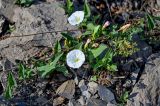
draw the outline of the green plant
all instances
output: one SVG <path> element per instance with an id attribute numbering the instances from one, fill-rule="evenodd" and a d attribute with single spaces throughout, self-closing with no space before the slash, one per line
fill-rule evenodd
<path id="1" fill-rule="evenodd" d="M 118 106 L 124 106 L 127 101 L 129 96 L 129 92 L 127 91 L 125 91 L 123 95 L 119 98 L 120 103 L 121 102 Z"/>
<path id="2" fill-rule="evenodd" d="M 44 77 L 55 70 L 56 68 L 57 63 L 63 54 L 62 52 L 61 54 L 60 54 L 51 62 L 39 67 L 37 67 L 37 69 L 41 74 L 42 77 Z"/>
<path id="3" fill-rule="evenodd" d="M 15 4 L 25 7 L 28 7 L 32 5 L 34 1 L 35 0 L 16 0 Z"/>
<path id="4" fill-rule="evenodd" d="M 113 57 L 114 55 L 111 49 L 109 50 L 107 50 L 107 51 L 104 56 L 105 57 L 100 58 L 100 57 L 96 59 L 96 64 L 95 64 L 93 69 L 96 70 L 102 70 L 113 71 L 111 72 L 117 71 L 117 66 L 114 62 L 113 64 Z"/>
<path id="5" fill-rule="evenodd" d="M 155 26 L 155 21 L 154 17 L 149 14 L 146 14 L 147 24 L 147 26 L 150 31 L 154 29 L 156 25 Z"/>
<path id="6" fill-rule="evenodd" d="M 87 22 L 88 17 L 89 19 L 91 15 L 91 11 L 88 3 L 87 0 L 85 0 L 84 7 L 85 17 Z"/>
<path id="7" fill-rule="evenodd" d="M 24 79 L 29 78 L 34 75 L 33 74 L 33 73 L 32 69 L 26 67 L 24 64 L 21 63 L 17 65 L 20 67 L 18 67 L 19 73 L 19 79 Z"/>
<path id="8" fill-rule="evenodd" d="M 15 26 L 10 24 L 9 25 L 9 29 L 6 31 L 9 33 L 13 32 L 15 30 Z"/>
<path id="9" fill-rule="evenodd" d="M 71 0 L 66 0 L 66 6 L 64 7 L 66 11 L 66 12 L 69 16 L 73 11 L 74 10 L 73 3 Z"/>
<path id="10" fill-rule="evenodd" d="M 40 66 L 37 66 L 37 69 L 40 73 L 42 77 L 45 77 L 51 73 L 55 71 L 61 72 L 65 75 L 69 74 L 68 73 L 68 71 L 66 67 L 63 62 L 64 59 L 62 59 L 62 64 L 60 64 L 60 60 L 62 58 L 63 58 L 64 53 L 63 52 L 60 44 L 58 40 L 57 43 L 55 45 L 54 50 L 54 54 L 53 58 L 52 58 L 46 62 L 38 65 Z M 57 64 L 58 62 L 59 64 Z"/>
<path id="11" fill-rule="evenodd" d="M 11 98 L 13 93 L 14 87 L 18 86 L 17 85 L 16 81 L 11 71 L 10 73 L 9 71 L 7 79 L 7 84 L 6 89 L 4 95 L 6 99 L 10 99 Z"/>
<path id="12" fill-rule="evenodd" d="M 114 49 L 113 50 L 115 51 L 116 55 L 120 55 L 121 56 L 127 57 L 131 55 L 137 51 L 138 51 L 138 48 L 135 47 L 138 45 L 134 42 L 129 41 L 125 38 L 121 39 L 123 38 L 118 38 L 114 40 L 111 42 L 111 46 L 112 45 Z"/>

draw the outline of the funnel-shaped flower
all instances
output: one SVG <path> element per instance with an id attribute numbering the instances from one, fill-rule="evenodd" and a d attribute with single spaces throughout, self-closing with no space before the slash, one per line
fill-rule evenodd
<path id="1" fill-rule="evenodd" d="M 71 25 L 75 25 L 79 24 L 83 21 L 84 17 L 84 12 L 82 11 L 77 11 L 73 13 L 68 19 L 68 20 Z"/>
<path id="2" fill-rule="evenodd" d="M 85 56 L 83 52 L 79 50 L 75 49 L 77 50 L 73 50 L 68 53 L 66 59 L 67 57 L 66 62 L 67 60 L 67 65 L 72 68 L 77 68 L 81 67 L 85 60 Z"/>

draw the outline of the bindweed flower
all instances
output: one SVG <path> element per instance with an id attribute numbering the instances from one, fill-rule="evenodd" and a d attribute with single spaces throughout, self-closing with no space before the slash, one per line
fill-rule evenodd
<path id="1" fill-rule="evenodd" d="M 84 62 L 85 60 L 85 56 L 83 52 L 77 49 L 76 49 L 74 50 L 73 50 L 68 53 L 66 59 L 67 57 L 66 62 L 67 60 L 67 65 L 72 68 L 80 68 Z"/>
<path id="2" fill-rule="evenodd" d="M 77 11 L 73 13 L 68 19 L 68 20 L 71 25 L 75 25 L 79 24 L 83 21 L 84 17 L 84 12 L 82 11 Z"/>
<path id="3" fill-rule="evenodd" d="M 110 22 L 108 21 L 106 21 L 102 28 L 102 29 L 107 28 L 110 24 Z"/>

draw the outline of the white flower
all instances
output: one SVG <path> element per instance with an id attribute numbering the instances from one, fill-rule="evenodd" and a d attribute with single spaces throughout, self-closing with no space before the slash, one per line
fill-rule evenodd
<path id="1" fill-rule="evenodd" d="M 67 65 L 72 68 L 77 68 L 81 67 L 85 60 L 85 56 L 83 52 L 79 50 L 75 49 L 76 50 L 73 50 L 68 53 L 66 59 L 67 57 L 66 62 L 67 60 Z"/>
<path id="2" fill-rule="evenodd" d="M 68 19 L 68 20 L 71 25 L 75 25 L 79 24 L 83 21 L 84 17 L 84 12 L 82 11 L 77 11 L 73 13 Z"/>

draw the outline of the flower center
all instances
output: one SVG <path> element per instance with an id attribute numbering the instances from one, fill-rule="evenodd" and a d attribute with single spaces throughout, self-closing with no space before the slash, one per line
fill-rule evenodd
<path id="1" fill-rule="evenodd" d="M 74 62 L 78 62 L 80 59 L 79 58 L 75 58 L 74 61 Z"/>
<path id="2" fill-rule="evenodd" d="M 80 21 L 80 17 L 76 16 L 75 18 L 77 23 L 78 22 Z"/>

